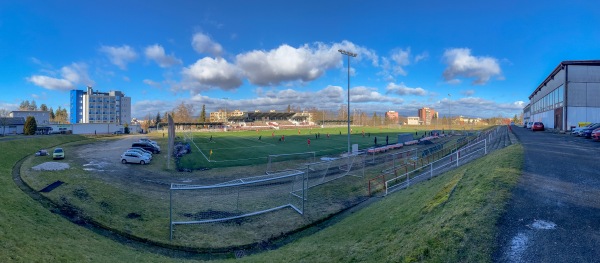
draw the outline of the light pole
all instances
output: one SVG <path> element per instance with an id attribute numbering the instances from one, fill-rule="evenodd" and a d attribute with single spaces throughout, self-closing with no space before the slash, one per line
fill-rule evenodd
<path id="1" fill-rule="evenodd" d="M 449 101 L 449 106 L 448 104 L 449 108 L 449 134 L 451 131 L 451 101 L 450 103 L 451 98 L 451 94 L 448 94 L 449 98 L 450 98 Z"/>
<path id="2" fill-rule="evenodd" d="M 347 118 L 348 126 L 347 124 L 348 142 L 348 156 L 352 155 L 351 154 L 350 135 L 350 57 L 356 57 L 357 55 L 358 54 L 354 53 L 340 49 L 338 50 L 342 55 L 346 55 L 348 59 L 348 95 L 347 114 Z"/>

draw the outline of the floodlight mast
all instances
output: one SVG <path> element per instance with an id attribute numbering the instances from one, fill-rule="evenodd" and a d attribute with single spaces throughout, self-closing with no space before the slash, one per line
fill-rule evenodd
<path id="1" fill-rule="evenodd" d="M 347 65 L 348 63 L 348 90 L 347 117 L 347 121 L 348 147 L 348 156 L 352 155 L 351 154 L 350 133 L 350 57 L 355 57 L 358 55 L 355 53 L 340 49 L 338 50 L 342 55 L 346 55 L 348 60 Z"/>

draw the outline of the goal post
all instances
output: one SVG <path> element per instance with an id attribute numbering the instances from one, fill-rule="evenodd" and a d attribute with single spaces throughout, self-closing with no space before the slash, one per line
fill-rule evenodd
<path id="1" fill-rule="evenodd" d="M 268 161 L 267 165 L 266 174 L 272 174 L 284 171 L 295 170 L 303 170 L 306 164 L 316 162 L 316 152 L 304 152 L 300 153 L 280 154 L 273 154 L 268 156 Z"/>
<path id="2" fill-rule="evenodd" d="M 306 172 L 290 170 L 269 175 L 242 178 L 209 186 L 197 185 L 171 184 L 169 192 L 169 203 L 170 239 L 173 239 L 174 226 L 181 225 L 204 224 L 216 223 L 239 219 L 246 218 L 283 209 L 291 209 L 302 215 L 304 212 L 308 186 L 307 188 Z"/>

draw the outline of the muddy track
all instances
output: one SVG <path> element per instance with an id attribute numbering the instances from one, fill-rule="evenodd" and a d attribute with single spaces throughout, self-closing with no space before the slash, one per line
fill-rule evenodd
<path id="1" fill-rule="evenodd" d="M 113 229 L 109 229 L 97 223 L 91 219 L 83 217 L 82 213 L 75 208 L 66 206 L 62 206 L 55 203 L 27 185 L 21 178 L 20 174 L 21 166 L 24 160 L 30 156 L 27 156 L 17 162 L 12 170 L 12 177 L 15 185 L 34 200 L 53 213 L 60 215 L 79 227 L 83 227 L 95 233 L 103 236 L 123 245 L 136 249 L 171 257 L 175 258 L 196 259 L 205 260 L 210 259 L 223 258 L 227 255 L 207 253 L 202 254 L 195 252 L 186 251 L 165 247 L 164 244 L 158 244 L 148 240 L 141 239 Z"/>

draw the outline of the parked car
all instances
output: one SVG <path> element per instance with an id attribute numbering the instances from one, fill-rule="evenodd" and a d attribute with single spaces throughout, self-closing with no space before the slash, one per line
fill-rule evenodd
<path id="1" fill-rule="evenodd" d="M 113 134 L 118 135 L 119 134 L 123 134 L 123 131 L 119 130 L 118 130 L 114 132 L 113 133 Z"/>
<path id="2" fill-rule="evenodd" d="M 34 154 L 37 156 L 47 156 L 48 154 L 47 150 L 43 149 L 38 151 Z"/>
<path id="3" fill-rule="evenodd" d="M 600 141 L 600 128 L 596 128 L 598 129 L 593 130 L 591 134 L 592 139 L 596 141 Z"/>
<path id="4" fill-rule="evenodd" d="M 144 164 L 148 164 L 150 163 L 150 159 L 147 157 L 139 153 L 133 152 L 126 152 L 121 155 L 121 163 L 125 164 L 128 163 L 138 163 L 143 165 Z"/>
<path id="5" fill-rule="evenodd" d="M 160 153 L 160 148 L 150 143 L 144 142 L 134 142 L 131 147 L 139 147 L 151 152 L 155 154 Z"/>
<path id="6" fill-rule="evenodd" d="M 600 123 L 598 123 L 594 125 L 583 129 L 580 131 L 579 136 L 581 136 L 587 138 L 591 138 L 591 134 L 595 129 L 600 128 Z"/>
<path id="7" fill-rule="evenodd" d="M 531 129 L 533 125 L 533 122 L 529 122 L 528 121 L 527 126 L 526 128 Z"/>
<path id="8" fill-rule="evenodd" d="M 541 122 L 534 122 L 531 129 L 533 130 L 531 131 L 544 131 L 545 129 L 544 124 Z"/>
<path id="9" fill-rule="evenodd" d="M 144 149 L 140 147 L 131 147 L 128 149 L 140 150 L 151 155 L 153 154 L 152 152 Z"/>
<path id="10" fill-rule="evenodd" d="M 141 142 L 148 142 L 153 144 L 157 144 L 157 142 L 149 139 L 147 138 L 142 138 L 138 140 Z"/>
<path id="11" fill-rule="evenodd" d="M 160 150 L 160 147 L 156 141 L 151 140 L 147 138 L 143 138 L 138 141 L 140 142 L 144 142 L 149 143 L 153 145 Z"/>
<path id="12" fill-rule="evenodd" d="M 589 124 L 581 127 L 577 127 L 573 129 L 572 128 L 571 134 L 573 134 L 579 136 L 579 134 L 583 129 L 588 128 L 597 124 L 598 123 L 591 123 Z"/>
<path id="13" fill-rule="evenodd" d="M 64 150 L 61 148 L 55 148 L 53 152 L 53 159 L 64 159 L 65 157 Z"/>
<path id="14" fill-rule="evenodd" d="M 124 153 L 133 152 L 141 154 L 151 160 L 152 158 L 152 154 L 144 152 L 145 151 L 134 149 L 129 149 L 124 152 Z"/>

